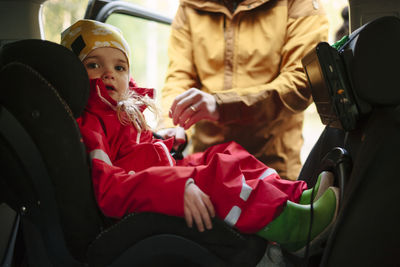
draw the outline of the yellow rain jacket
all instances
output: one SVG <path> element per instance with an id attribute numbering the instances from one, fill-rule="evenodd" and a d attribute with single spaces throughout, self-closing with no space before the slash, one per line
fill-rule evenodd
<path id="1" fill-rule="evenodd" d="M 267 165 L 276 169 L 283 178 L 296 179 L 301 167 L 300 152 L 303 142 L 302 132 L 303 112 L 311 102 L 311 95 L 301 63 L 301 58 L 320 41 L 326 41 L 328 36 L 328 22 L 319 0 L 246 0 L 240 3 L 233 14 L 224 6 L 216 1 L 194 0 L 182 0 L 172 25 L 169 48 L 169 66 L 162 94 L 163 110 L 166 116 L 174 98 L 189 88 L 194 87 L 214 95 L 217 101 L 220 117 L 219 123 L 205 120 L 199 122 L 195 125 L 191 136 L 192 152 L 202 151 L 213 144 L 234 140 Z M 170 118 L 164 127 L 173 127 Z"/>

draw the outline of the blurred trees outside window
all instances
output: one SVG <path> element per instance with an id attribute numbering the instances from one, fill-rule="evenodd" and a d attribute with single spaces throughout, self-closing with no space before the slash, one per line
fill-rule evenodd
<path id="1" fill-rule="evenodd" d="M 88 0 L 49 0 L 44 3 L 43 7 L 42 18 L 43 22 L 44 32 L 45 39 L 58 43 L 60 42 L 60 36 L 61 32 L 73 23 L 80 19 L 82 19 L 85 13 L 88 2 Z"/>

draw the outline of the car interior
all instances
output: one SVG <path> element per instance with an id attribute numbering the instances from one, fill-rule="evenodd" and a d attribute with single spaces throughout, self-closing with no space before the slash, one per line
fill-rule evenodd
<path id="1" fill-rule="evenodd" d="M 332 171 L 335 176 L 335 184 L 341 189 L 339 213 L 326 242 L 322 243 L 318 254 L 299 257 L 291 254 L 255 235 L 240 233 L 218 218 L 213 219 L 213 229 L 202 233 L 187 227 L 183 218 L 153 213 L 132 213 L 117 221 L 102 214 L 95 201 L 90 176 L 90 166 L 76 121 L 84 109 L 89 93 L 89 81 L 84 66 L 72 52 L 56 43 L 44 40 L 37 17 L 44 0 L 30 0 L 10 1 L 0 0 L 0 143 L 0 266 L 275 266 L 400 266 L 400 209 L 396 205 L 400 181 L 397 168 L 400 161 L 400 91 L 398 87 L 397 73 L 400 60 L 400 4 L 393 0 L 377 1 L 349 0 L 350 22 L 350 34 L 337 48 L 323 41 L 309 51 L 302 62 L 318 113 L 325 128 L 304 163 L 298 179 L 306 181 L 309 187 L 313 187 L 321 171 Z M 120 1 L 94 1 L 90 0 L 84 17 L 104 22 L 113 12 L 169 25 L 172 19 L 133 4 Z"/>

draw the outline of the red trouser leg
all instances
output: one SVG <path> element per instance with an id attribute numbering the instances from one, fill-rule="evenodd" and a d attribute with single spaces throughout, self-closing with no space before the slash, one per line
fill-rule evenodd
<path id="1" fill-rule="evenodd" d="M 242 232 L 249 233 L 254 233 L 264 227 L 276 217 L 279 215 L 285 205 L 287 200 L 297 202 L 301 194 L 306 188 L 305 182 L 301 181 L 290 181 L 281 179 L 276 172 L 259 161 L 236 143 L 226 143 L 228 144 L 216 145 L 202 154 L 195 154 L 195 158 L 191 162 L 189 157 L 187 164 L 196 166 L 195 182 L 205 193 L 209 195 L 219 217 L 225 220 L 228 224 Z"/>

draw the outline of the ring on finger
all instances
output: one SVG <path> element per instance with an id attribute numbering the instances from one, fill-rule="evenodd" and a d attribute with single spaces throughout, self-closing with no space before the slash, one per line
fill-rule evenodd
<path id="1" fill-rule="evenodd" d="M 194 112 L 196 112 L 196 108 L 192 105 L 191 104 L 190 109 Z"/>

